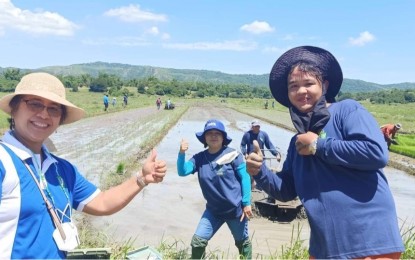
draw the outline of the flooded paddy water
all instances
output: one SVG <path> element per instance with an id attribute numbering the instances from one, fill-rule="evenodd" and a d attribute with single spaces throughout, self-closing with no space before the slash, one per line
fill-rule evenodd
<path id="1" fill-rule="evenodd" d="M 250 122 L 253 118 L 226 108 L 210 107 L 192 107 L 166 135 L 156 148 L 160 159 L 167 160 L 168 172 L 163 182 L 157 185 L 151 184 L 125 208 L 112 216 L 94 218 L 93 224 L 117 240 L 124 241 L 131 238 L 135 247 L 146 245 L 158 246 L 164 240 L 168 245 L 177 242 L 180 248 L 189 247 L 191 238 L 205 206 L 205 201 L 200 190 L 197 176 L 178 177 L 176 167 L 176 162 L 180 141 L 183 137 L 189 141 L 189 149 L 186 155 L 186 160 L 204 148 L 195 136 L 195 132 L 202 131 L 206 120 L 215 117 L 224 123 L 229 136 L 234 140 L 229 145 L 238 150 L 243 133 L 250 129 Z M 97 119 L 89 118 L 67 126 L 62 126 L 52 138 L 57 149 L 56 153 L 72 162 L 90 179 L 97 183 L 99 175 L 110 171 L 124 158 L 131 156 L 142 141 L 163 122 L 156 113 L 169 113 L 169 111 L 159 111 L 152 108 L 122 112 L 125 115 L 117 114 L 106 115 Z M 281 246 L 290 243 L 293 228 L 302 227 L 300 236 L 305 240 L 304 246 L 308 245 L 309 228 L 306 220 L 295 220 L 289 223 L 274 222 L 264 218 L 254 218 L 250 220 L 249 229 L 253 244 L 253 258 L 259 255 L 268 256 L 281 250 Z M 387 167 L 385 172 L 395 198 L 399 218 L 407 223 L 415 223 L 414 215 L 415 211 L 415 177 L 398 170 Z M 224 252 L 224 258 L 233 258 L 238 253 L 229 230 L 225 224 L 209 242 L 208 250 Z M 261 129 L 267 132 L 275 146 L 279 148 L 284 156 L 293 133 L 266 123 L 262 122 Z"/>

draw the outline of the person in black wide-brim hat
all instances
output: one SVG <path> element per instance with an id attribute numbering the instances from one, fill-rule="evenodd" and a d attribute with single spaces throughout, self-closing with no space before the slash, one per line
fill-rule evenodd
<path id="1" fill-rule="evenodd" d="M 306 209 L 311 230 L 309 250 L 310 258 L 383 258 L 398 259 L 404 249 L 399 229 L 394 201 L 382 168 L 386 166 L 388 159 L 388 151 L 377 122 L 367 110 L 353 99 L 336 102 L 335 98 L 341 87 L 343 78 L 341 68 L 334 56 L 326 50 L 311 46 L 301 46 L 287 51 L 275 63 L 270 74 L 270 90 L 275 99 L 289 109 L 292 121 L 298 132 L 291 140 L 282 171 L 275 175 L 264 163 L 258 144 L 254 144 L 256 150 L 247 157 L 247 172 L 253 176 L 258 186 L 278 200 L 291 200 L 298 196 Z"/>

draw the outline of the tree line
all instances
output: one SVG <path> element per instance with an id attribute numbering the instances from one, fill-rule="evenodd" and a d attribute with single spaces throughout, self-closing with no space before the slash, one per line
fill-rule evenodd
<path id="1" fill-rule="evenodd" d="M 165 96 L 163 95 L 182 97 L 186 96 L 203 98 L 204 97 L 237 98 L 255 98 L 272 99 L 271 91 L 266 87 L 253 87 L 246 84 L 224 83 L 220 83 L 197 81 L 187 82 L 174 79 L 170 80 L 161 80 L 154 76 L 143 78 L 124 80 L 116 75 L 104 73 L 99 73 L 97 77 L 93 77 L 88 74 L 82 74 L 77 76 L 71 75 L 56 75 L 66 87 L 76 92 L 82 87 L 86 87 L 92 92 L 96 92 L 107 93 L 111 95 L 129 95 L 130 91 L 127 87 L 135 88 L 141 94 Z M 340 90 L 337 99 L 341 100 L 350 98 L 358 101 L 365 100 L 369 100 L 373 103 L 382 104 L 415 102 L 415 89 L 409 89 L 403 90 L 395 89 L 372 92 L 344 93 Z M 24 74 L 19 69 L 13 68 L 9 68 L 0 75 L 0 92 L 13 92 L 18 82 Z"/>

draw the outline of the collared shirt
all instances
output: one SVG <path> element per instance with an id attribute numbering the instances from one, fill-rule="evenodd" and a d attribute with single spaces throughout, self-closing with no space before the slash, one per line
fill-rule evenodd
<path id="1" fill-rule="evenodd" d="M 12 136 L 8 131 L 2 138 L 3 143 L 0 148 L 0 259 L 45 258 L 66 258 L 65 252 L 59 251 L 53 239 L 52 234 L 55 228 L 38 187 L 32 176 L 23 162 L 24 161 L 29 165 L 39 182 L 42 183 L 42 174 L 46 182 L 43 187 L 48 199 L 57 211 L 60 218 L 65 222 L 69 221 L 72 208 L 82 212 L 84 206 L 98 195 L 99 189 L 83 177 L 73 165 L 67 161 L 51 154 L 44 145 L 42 151 L 45 158 L 40 168 L 35 155 L 27 148 Z M 60 212 L 65 212 L 65 216 Z"/>

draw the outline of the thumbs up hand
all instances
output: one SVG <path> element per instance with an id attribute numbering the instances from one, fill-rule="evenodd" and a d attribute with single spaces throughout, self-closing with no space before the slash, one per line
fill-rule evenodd
<path id="1" fill-rule="evenodd" d="M 157 159 L 157 151 L 153 149 L 151 153 L 146 160 L 143 166 L 141 175 L 144 179 L 145 184 L 152 183 L 158 183 L 162 181 L 166 174 L 167 167 L 165 161 Z"/>
<path id="2" fill-rule="evenodd" d="M 180 153 L 184 153 L 188 150 L 189 146 L 189 144 L 187 140 L 183 139 L 182 138 L 180 145 Z"/>
<path id="3" fill-rule="evenodd" d="M 248 155 L 246 161 L 247 172 L 251 175 L 254 176 L 258 174 L 260 170 L 263 163 L 263 157 L 259 144 L 255 139 L 253 142 L 253 152 Z"/>

